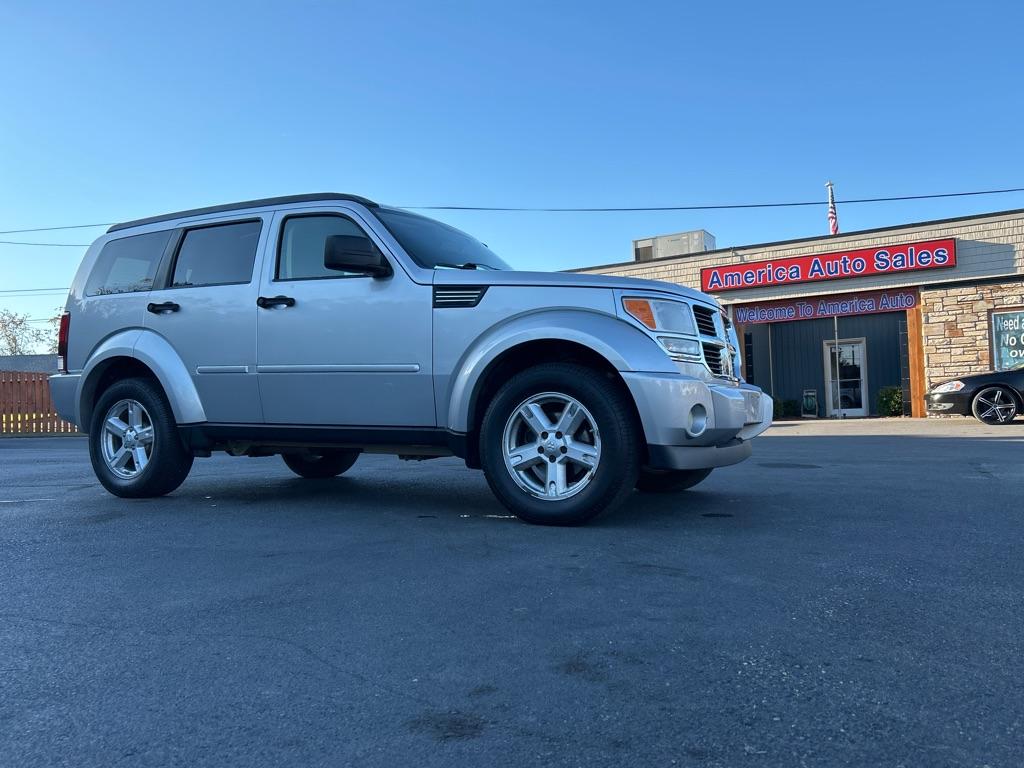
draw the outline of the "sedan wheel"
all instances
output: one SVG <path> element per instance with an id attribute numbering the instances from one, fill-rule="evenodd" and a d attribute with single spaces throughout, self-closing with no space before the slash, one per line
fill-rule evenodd
<path id="1" fill-rule="evenodd" d="M 1008 391 L 1001 387 L 988 387 L 977 394 L 972 405 L 972 411 L 975 417 L 987 424 L 1006 424 L 1012 422 L 1018 411 L 1016 398 Z"/>

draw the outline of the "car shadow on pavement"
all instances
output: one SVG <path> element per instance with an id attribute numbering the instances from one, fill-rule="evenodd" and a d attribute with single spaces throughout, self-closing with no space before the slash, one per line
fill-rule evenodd
<path id="1" fill-rule="evenodd" d="M 438 482 L 437 473 L 421 477 L 415 472 L 400 472 L 389 478 L 378 470 L 325 480 L 309 480 L 287 477 L 263 477 L 256 481 L 248 477 L 207 476 L 190 478 L 181 488 L 165 499 L 169 503 L 185 503 L 195 512 L 207 506 L 213 514 L 247 514 L 258 509 L 286 509 L 289 516 L 298 518 L 308 514 L 332 514 L 343 520 L 354 515 L 387 515 L 412 520 L 423 518 L 449 519 L 482 518 L 498 522 L 515 523 L 511 513 L 495 499 L 481 473 L 463 468 L 455 468 Z M 724 493 L 710 488 L 663 494 L 633 493 L 619 509 L 595 518 L 588 526 L 613 527 L 659 526 L 704 518 L 731 518 L 734 512 L 723 512 Z M 162 500 L 150 500 L 160 506 Z"/>

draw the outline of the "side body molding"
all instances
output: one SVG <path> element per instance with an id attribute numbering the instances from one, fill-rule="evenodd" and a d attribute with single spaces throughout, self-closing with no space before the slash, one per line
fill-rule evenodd
<path id="1" fill-rule="evenodd" d="M 444 422 L 448 430 L 461 433 L 467 432 L 475 391 L 488 367 L 505 352 L 524 343 L 543 340 L 551 340 L 573 342 L 586 347 L 602 356 L 618 371 L 632 371 L 678 373 L 678 369 L 650 337 L 617 317 L 594 310 L 552 309 L 535 311 L 511 318 L 489 329 L 478 337 L 461 358 L 448 379 L 450 387 L 447 397 L 447 416 Z"/>
<path id="2" fill-rule="evenodd" d="M 96 384 L 103 371 L 114 358 L 135 358 L 151 369 L 160 383 L 168 399 L 176 421 L 181 425 L 206 421 L 205 413 L 191 375 L 171 345 L 159 335 L 143 329 L 130 329 L 113 334 L 98 345 L 89 356 L 88 363 L 82 372 L 77 400 L 79 423 L 84 425 L 81 419 L 86 418 Z"/>

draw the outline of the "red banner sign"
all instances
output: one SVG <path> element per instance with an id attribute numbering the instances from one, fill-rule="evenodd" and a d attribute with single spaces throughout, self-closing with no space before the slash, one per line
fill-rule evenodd
<path id="1" fill-rule="evenodd" d="M 842 316 L 868 314 L 907 310 L 916 306 L 918 302 L 917 289 L 894 289 L 888 290 L 846 294 L 738 305 L 733 305 L 733 318 L 737 324 L 749 324 L 783 322 Z"/>
<path id="2" fill-rule="evenodd" d="M 956 263 L 956 239 L 941 239 L 891 246 L 887 246 L 823 254 L 705 268 L 701 270 L 702 291 L 716 293 L 733 290 L 768 287 L 780 285 L 882 275 L 923 270 L 954 267 Z"/>

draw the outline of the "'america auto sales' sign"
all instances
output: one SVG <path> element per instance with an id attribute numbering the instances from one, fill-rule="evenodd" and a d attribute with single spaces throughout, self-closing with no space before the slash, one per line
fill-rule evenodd
<path id="1" fill-rule="evenodd" d="M 956 239 L 940 239 L 892 246 L 886 246 L 822 254 L 704 268 L 701 272 L 702 290 L 715 293 L 733 290 L 768 287 L 780 285 L 882 275 L 923 270 L 954 267 L 956 263 Z"/>

